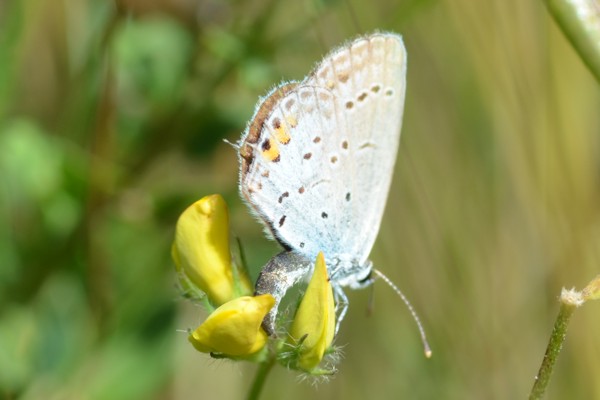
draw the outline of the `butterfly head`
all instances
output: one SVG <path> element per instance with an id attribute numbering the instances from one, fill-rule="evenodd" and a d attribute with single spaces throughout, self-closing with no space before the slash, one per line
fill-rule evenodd
<path id="1" fill-rule="evenodd" d="M 367 287 L 373 283 L 371 276 L 373 265 L 371 261 L 369 260 L 362 262 L 351 256 L 340 255 L 335 257 L 331 260 L 328 260 L 331 266 L 330 271 L 330 278 L 334 286 L 349 287 L 352 289 L 361 289 Z"/>

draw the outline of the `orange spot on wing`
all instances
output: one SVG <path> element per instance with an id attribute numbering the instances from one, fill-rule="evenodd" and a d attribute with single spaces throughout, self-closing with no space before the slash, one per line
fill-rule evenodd
<path id="1" fill-rule="evenodd" d="M 280 154 L 276 141 L 273 140 L 269 138 L 270 139 L 265 139 L 261 147 L 262 147 L 262 153 L 263 157 L 269 161 L 274 161 L 279 158 Z"/>
<path id="2" fill-rule="evenodd" d="M 279 142 L 285 145 L 289 142 L 291 138 L 288 131 L 286 126 L 285 125 L 281 125 L 280 127 L 274 130 L 274 135 L 278 142 Z"/>

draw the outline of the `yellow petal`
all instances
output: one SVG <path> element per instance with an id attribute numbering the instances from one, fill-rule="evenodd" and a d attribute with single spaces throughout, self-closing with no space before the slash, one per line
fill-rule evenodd
<path id="1" fill-rule="evenodd" d="M 261 327 L 264 317 L 275 304 L 275 299 L 269 294 L 254 296 L 247 296 L 239 297 L 224 304 L 218 308 L 189 336 L 189 340 L 198 351 L 221 353 L 233 356 L 244 356 L 252 354 L 263 348 L 267 340 L 267 336 Z"/>
<path id="2" fill-rule="evenodd" d="M 177 222 L 172 254 L 177 269 L 185 274 L 189 280 L 205 293 L 214 304 L 219 305 L 231 300 L 234 296 L 234 286 L 229 245 L 228 218 L 228 212 L 224 199 L 219 195 L 211 195 L 203 198 L 193 204 L 184 211 Z"/>
<path id="3" fill-rule="evenodd" d="M 313 275 L 298 309 L 290 330 L 291 337 L 297 342 L 306 336 L 302 344 L 298 365 L 303 369 L 309 371 L 315 368 L 322 360 L 325 350 L 331 346 L 335 332 L 335 310 L 333 292 L 328 276 L 323 254 L 321 251 L 317 257 Z"/>

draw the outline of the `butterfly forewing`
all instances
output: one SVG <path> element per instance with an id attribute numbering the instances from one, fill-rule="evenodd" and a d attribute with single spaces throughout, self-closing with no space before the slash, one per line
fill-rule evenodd
<path id="1" fill-rule="evenodd" d="M 283 85 L 271 93 L 259 106 L 252 122 L 244 135 L 240 147 L 241 165 L 241 191 L 251 207 L 283 245 L 312 259 L 322 250 L 328 259 L 343 254 L 363 263 L 368 256 L 378 231 L 386 201 L 398 147 L 402 117 L 405 87 L 406 56 L 400 35 L 376 33 L 356 40 L 330 53 L 302 83 Z"/>

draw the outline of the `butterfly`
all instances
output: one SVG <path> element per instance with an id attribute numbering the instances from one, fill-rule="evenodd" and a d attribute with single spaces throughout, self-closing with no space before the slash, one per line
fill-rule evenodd
<path id="1" fill-rule="evenodd" d="M 318 252 L 324 253 L 339 310 L 338 327 L 346 312 L 348 302 L 343 288 L 361 289 L 372 283 L 373 264 L 368 258 L 378 233 L 387 199 L 398 150 L 405 98 L 407 54 L 400 34 L 378 32 L 360 37 L 331 51 L 306 78 L 299 82 L 284 82 L 258 101 L 255 112 L 238 144 L 241 194 L 253 212 L 285 250 L 271 259 L 263 269 L 256 284 L 256 293 L 272 293 L 277 303 L 263 324 L 269 333 L 274 333 L 274 321 L 278 305 L 288 289 L 309 275 Z"/>

